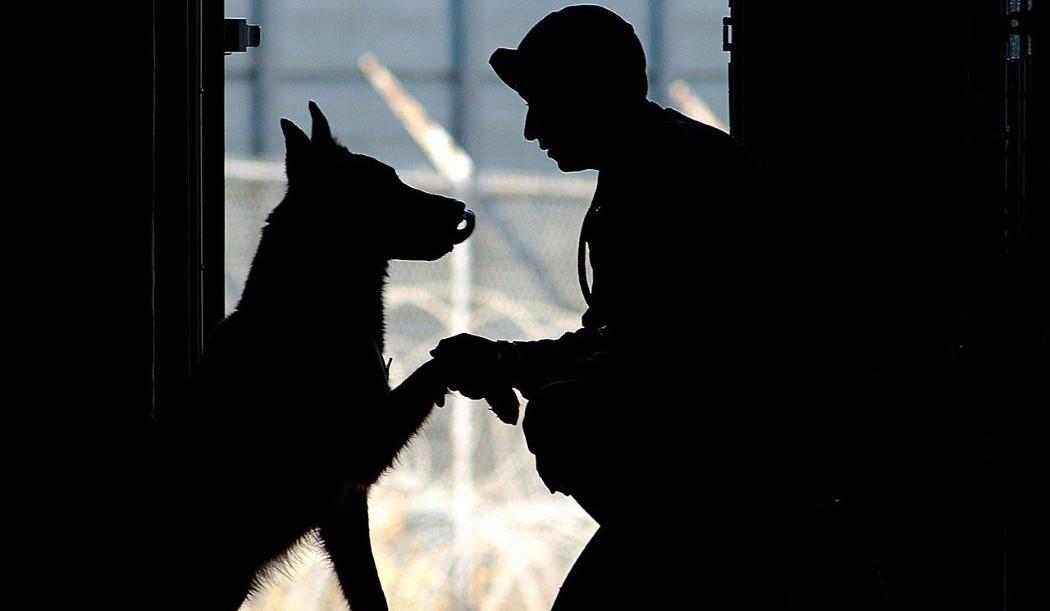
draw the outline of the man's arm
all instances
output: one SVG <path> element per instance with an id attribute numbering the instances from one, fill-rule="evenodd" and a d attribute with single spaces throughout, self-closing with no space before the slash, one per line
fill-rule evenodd
<path id="1" fill-rule="evenodd" d="M 517 388 L 526 399 L 538 388 L 554 381 L 565 378 L 576 365 L 603 349 L 604 339 L 601 331 L 587 327 L 565 333 L 557 339 L 547 339 L 528 341 L 497 341 L 497 365 L 501 374 L 513 388 Z"/>
<path id="2" fill-rule="evenodd" d="M 447 387 L 473 399 L 487 399 L 503 422 L 516 423 L 518 403 L 512 389 L 517 388 L 527 398 L 539 387 L 568 375 L 574 366 L 600 348 L 603 342 L 601 332 L 587 327 L 563 334 L 560 338 L 529 341 L 495 341 L 469 334 L 462 334 L 442 340 L 431 353 L 439 365 Z"/>

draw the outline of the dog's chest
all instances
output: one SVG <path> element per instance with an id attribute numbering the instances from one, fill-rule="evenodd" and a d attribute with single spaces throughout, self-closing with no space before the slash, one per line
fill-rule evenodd
<path id="1" fill-rule="evenodd" d="M 348 344 L 348 352 L 344 356 L 344 369 L 343 377 L 354 386 L 370 395 L 378 396 L 384 394 L 389 390 L 388 379 L 388 361 L 382 351 L 381 343 L 369 337 L 362 337 Z"/>

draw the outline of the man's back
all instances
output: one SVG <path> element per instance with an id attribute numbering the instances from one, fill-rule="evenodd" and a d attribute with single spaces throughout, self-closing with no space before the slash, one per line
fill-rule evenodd
<path id="1" fill-rule="evenodd" d="M 686 118 L 678 112 L 649 103 L 643 125 L 628 135 L 622 154 L 600 172 L 598 186 L 584 229 L 592 268 L 590 308 L 585 319 L 587 326 L 608 325 L 627 350 L 662 351 L 713 345 L 717 331 L 731 329 L 741 340 L 757 308 L 768 305 L 762 294 L 769 290 L 774 209 L 759 163 L 726 133 Z M 688 360 L 663 358 L 665 366 L 689 365 Z M 652 362 L 648 356 L 637 354 L 646 363 Z M 717 342 L 722 351 L 732 346 Z"/>

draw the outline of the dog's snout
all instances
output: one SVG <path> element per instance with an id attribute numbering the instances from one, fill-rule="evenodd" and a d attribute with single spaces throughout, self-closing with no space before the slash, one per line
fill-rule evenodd
<path id="1" fill-rule="evenodd" d="M 461 220 L 457 226 L 454 240 L 454 244 L 459 244 L 469 238 L 473 231 L 475 226 L 475 215 L 473 211 L 464 207 Z"/>

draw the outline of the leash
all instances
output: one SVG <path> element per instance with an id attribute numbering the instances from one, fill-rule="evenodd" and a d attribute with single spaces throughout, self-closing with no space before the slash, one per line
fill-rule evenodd
<path id="1" fill-rule="evenodd" d="M 591 307 L 591 300 L 592 292 L 587 277 L 586 260 L 589 222 L 597 208 L 593 205 L 589 207 L 582 223 L 578 247 L 577 265 L 578 269 L 578 279 L 582 294 L 586 304 Z"/>

